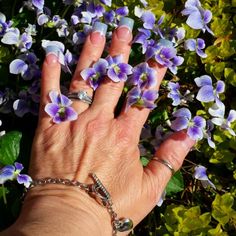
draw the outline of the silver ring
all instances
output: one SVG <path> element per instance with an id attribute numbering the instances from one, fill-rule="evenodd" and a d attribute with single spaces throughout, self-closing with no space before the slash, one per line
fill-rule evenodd
<path id="1" fill-rule="evenodd" d="M 73 99 L 77 99 L 82 101 L 90 105 L 92 102 L 92 97 L 88 95 L 86 91 L 81 91 L 83 90 L 76 92 L 69 92 L 67 95 L 68 98 Z"/>
<path id="2" fill-rule="evenodd" d="M 157 158 L 159 157 L 155 157 L 151 159 L 155 161 L 156 161 L 164 165 L 171 171 L 172 175 L 176 174 L 175 173 L 175 171 L 171 164 L 167 161 L 163 159 Z"/>

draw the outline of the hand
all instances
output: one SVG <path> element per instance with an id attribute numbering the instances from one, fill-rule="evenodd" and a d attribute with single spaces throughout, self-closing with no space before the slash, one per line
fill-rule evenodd
<path id="1" fill-rule="evenodd" d="M 50 102 L 48 94 L 52 90 L 60 91 L 60 74 L 61 68 L 56 56 L 50 53 L 46 57 L 43 66 L 41 88 L 41 104 L 39 121 L 33 145 L 30 172 L 33 179 L 49 177 L 58 178 L 66 178 L 72 180 L 77 180 L 84 183 L 93 183 L 89 173 L 95 173 L 99 178 L 111 195 L 114 204 L 113 206 L 119 217 L 130 217 L 136 225 L 146 216 L 157 203 L 171 176 L 171 172 L 165 165 L 153 160 L 144 169 L 141 163 L 138 146 L 141 130 L 149 114 L 149 110 L 132 107 L 126 112 L 123 111 L 115 118 L 114 111 L 123 89 L 123 82 L 115 83 L 108 79 L 100 85 L 94 94 L 92 89 L 80 76 L 81 70 L 89 67 L 101 57 L 105 44 L 105 37 L 98 32 L 93 32 L 87 38 L 77 65 L 70 87 L 71 92 L 82 90 L 93 96 L 93 102 L 91 106 L 79 100 L 73 101 L 73 106 L 79 115 L 77 120 L 72 122 L 65 122 L 58 124 L 52 123 L 51 117 L 46 114 L 44 110 L 45 105 Z M 111 220 L 106 208 L 99 205 L 96 201 L 83 191 L 76 188 L 56 185 L 45 185 L 47 186 L 33 188 L 27 195 L 21 215 L 16 225 L 22 224 L 21 229 L 32 233 L 44 235 L 111 235 Z M 178 132 L 169 137 L 159 148 L 156 153 L 159 158 L 167 160 L 175 170 L 179 169 L 185 157 L 194 143 L 184 132 Z M 114 31 L 109 52 L 110 56 L 123 55 L 124 62 L 128 62 L 131 47 L 132 33 L 127 27 L 121 26 Z M 158 83 L 155 89 L 158 89 L 167 69 L 154 62 L 150 62 L 151 66 L 156 69 L 158 76 Z"/>

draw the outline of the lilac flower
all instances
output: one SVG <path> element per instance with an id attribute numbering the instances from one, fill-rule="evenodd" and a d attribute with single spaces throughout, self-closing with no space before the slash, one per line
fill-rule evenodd
<path id="1" fill-rule="evenodd" d="M 133 43 L 137 43 L 142 45 L 142 53 L 144 54 L 147 50 L 148 46 L 151 46 L 152 45 L 154 41 L 151 38 L 149 41 L 149 39 L 151 36 L 151 31 L 146 29 L 140 28 L 138 29 L 139 33 L 134 37 Z"/>
<path id="2" fill-rule="evenodd" d="M 23 77 L 28 68 L 28 66 L 23 60 L 19 59 L 17 59 L 13 60 L 10 64 L 9 69 L 10 67 L 10 73 L 15 74 L 21 74 L 22 78 Z"/>
<path id="3" fill-rule="evenodd" d="M 33 7 L 34 5 L 37 9 L 42 10 L 44 6 L 44 0 L 32 0 Z"/>
<path id="4" fill-rule="evenodd" d="M 147 7 L 148 3 L 146 0 L 138 0 L 144 5 L 142 6 Z"/>
<path id="5" fill-rule="evenodd" d="M 192 116 L 190 111 L 186 108 L 182 108 L 173 113 L 173 115 L 176 119 L 171 123 L 171 128 L 176 131 L 181 131 L 179 130 L 187 129 L 187 133 L 191 139 L 192 138 L 194 140 L 201 140 L 203 137 L 204 129 L 206 125 L 206 123 L 205 119 L 200 116 L 195 116 L 192 120 Z"/>
<path id="6" fill-rule="evenodd" d="M 205 48 L 205 41 L 203 39 L 199 38 L 196 39 L 189 39 L 185 41 L 185 45 L 184 46 L 186 50 L 192 51 L 196 51 L 196 52 L 200 57 L 205 58 L 208 56 L 201 50 Z"/>
<path id="7" fill-rule="evenodd" d="M 107 60 L 100 58 L 93 66 L 92 68 L 88 68 L 83 70 L 81 73 L 82 78 L 89 83 L 91 87 L 92 87 L 95 91 L 105 77 L 107 73 L 107 70 L 108 64 Z"/>
<path id="8" fill-rule="evenodd" d="M 215 144 L 212 140 L 212 136 L 211 132 L 214 128 L 214 125 L 211 120 L 207 120 L 206 125 L 206 129 L 204 134 L 204 138 L 206 138 L 209 146 L 212 148 L 215 148 Z"/>
<path id="9" fill-rule="evenodd" d="M 44 14 L 44 12 L 42 11 L 38 11 L 37 16 L 37 21 L 38 25 L 42 26 L 43 25 L 47 23 L 48 21 L 49 23 L 49 19 L 50 19 L 48 15 Z"/>
<path id="10" fill-rule="evenodd" d="M 206 173 L 207 168 L 201 165 L 199 165 L 195 167 L 193 177 L 194 178 L 201 181 L 201 185 L 202 184 L 204 188 L 207 188 L 208 186 L 213 188 L 216 189 L 215 185 L 210 181 Z"/>
<path id="11" fill-rule="evenodd" d="M 38 65 L 36 65 L 37 60 L 38 60 L 35 54 L 33 53 L 27 53 L 20 55 L 18 59 L 13 60 L 10 64 L 9 69 L 10 69 L 10 73 L 15 74 L 21 74 L 22 78 L 25 80 L 30 80 L 35 77 L 38 78 L 40 77 L 41 73 L 40 69 Z"/>
<path id="12" fill-rule="evenodd" d="M 129 107 L 134 106 L 141 108 L 143 108 L 154 109 L 156 106 L 155 101 L 158 97 L 158 91 L 156 90 L 142 90 L 138 87 L 134 87 L 128 92 L 127 97 L 126 108 L 125 110 L 127 111 Z"/>
<path id="13" fill-rule="evenodd" d="M 164 190 L 157 204 L 158 207 L 161 207 L 165 199 L 166 194 L 166 190 Z"/>
<path id="14" fill-rule="evenodd" d="M 45 107 L 45 109 L 44 109 L 47 114 L 53 118 L 53 122 L 58 124 L 65 121 L 72 121 L 77 119 L 78 115 L 75 110 L 71 107 L 72 101 L 62 94 L 60 94 L 56 91 L 52 91 L 49 93 L 49 97 L 50 97 L 52 103 L 48 103 Z"/>
<path id="15" fill-rule="evenodd" d="M 148 64 L 149 63 L 144 62 L 139 64 L 133 68 L 133 73 L 130 79 L 129 78 L 129 83 L 131 83 L 133 85 L 137 85 L 141 88 L 145 88 L 144 87 L 148 89 L 149 88 L 156 86 L 157 82 L 157 73 L 155 69 L 151 68 Z"/>
<path id="16" fill-rule="evenodd" d="M 216 90 L 212 85 L 212 81 L 211 77 L 207 75 L 203 75 L 203 76 L 195 78 L 194 80 L 198 87 L 200 87 L 200 89 L 198 92 L 197 97 L 196 97 L 198 101 L 205 102 L 218 101 L 219 99 L 219 94 L 224 92 L 225 88 L 225 85 L 223 81 L 219 80 L 216 85 Z"/>
<path id="17" fill-rule="evenodd" d="M 149 30 L 153 29 L 155 22 L 156 18 L 155 20 L 155 15 L 150 11 L 144 11 L 141 17 L 141 19 L 143 22 L 143 26 L 145 29 L 149 29 Z"/>
<path id="18" fill-rule="evenodd" d="M 19 98 L 14 101 L 12 106 L 16 115 L 19 117 L 23 117 L 25 114 L 30 113 L 34 115 L 38 115 L 39 103 L 38 105 L 39 101 L 38 99 L 37 104 L 35 100 L 36 99 L 32 99 L 36 96 L 34 94 L 30 94 L 29 92 L 25 90 L 21 90 L 19 93 L 18 97 Z M 39 95 L 38 96 L 39 98 Z"/>
<path id="19" fill-rule="evenodd" d="M 20 184 L 22 184 L 27 188 L 29 187 L 32 181 L 31 177 L 28 175 L 24 174 L 20 174 L 24 167 L 23 166 L 21 163 L 15 162 L 15 164 L 13 165 L 8 165 L 0 169 L 0 184 L 4 184 L 7 181 L 18 180 L 16 181 Z"/>
<path id="20" fill-rule="evenodd" d="M 154 58 L 159 64 L 169 68 L 172 73 L 175 74 L 177 73 L 177 67 L 183 63 L 184 59 L 181 57 L 176 55 L 177 53 L 177 51 L 173 46 L 172 42 L 168 41 L 170 42 L 172 46 L 168 45 L 163 45 L 162 41 L 163 42 L 165 42 L 168 40 L 163 41 L 163 40 L 159 43 L 153 46 L 149 46 L 146 53 L 146 60 L 151 59 L 149 58 Z"/>
<path id="21" fill-rule="evenodd" d="M 32 38 L 30 34 L 24 33 L 21 36 L 19 29 L 15 28 L 11 28 L 13 29 L 7 31 L 4 35 L 1 41 L 2 43 L 10 45 L 14 45 L 19 48 L 22 52 L 26 51 L 30 49 L 32 45 Z"/>
<path id="22" fill-rule="evenodd" d="M 199 0 L 187 0 L 185 4 L 185 8 L 182 12 L 183 15 L 187 15 L 188 17 L 187 22 L 186 22 L 191 28 L 196 29 L 201 29 L 204 33 L 207 29 L 207 31 L 213 35 L 214 35 L 213 33 L 207 25 L 211 20 L 212 19 L 212 15 L 211 11 L 203 9 Z"/>
<path id="23" fill-rule="evenodd" d="M 180 91 L 179 92 L 180 87 L 179 83 L 169 82 L 168 84 L 168 88 L 170 92 L 168 93 L 167 97 L 172 99 L 172 104 L 173 106 L 184 105 L 188 102 L 192 102 L 194 97 L 194 95 L 188 90 L 182 95 Z"/>
<path id="24" fill-rule="evenodd" d="M 111 7 L 112 1 L 113 0 L 101 0 L 99 1 L 107 6 Z"/>
<path id="25" fill-rule="evenodd" d="M 230 131 L 229 132 L 232 136 L 236 136 L 236 135 L 235 131 L 231 128 L 231 123 L 233 123 L 236 119 L 236 111 L 234 110 L 230 110 L 227 118 L 223 118 L 225 117 L 225 105 L 222 103 L 216 103 L 208 110 L 211 116 L 213 116 L 212 120 L 211 118 L 212 123 L 216 125 L 221 127 L 222 129 L 226 130 Z"/>
<path id="26" fill-rule="evenodd" d="M 177 83 L 169 82 L 168 84 L 168 88 L 170 91 L 167 96 L 167 97 L 172 99 L 173 102 L 172 103 L 173 106 L 178 106 L 181 102 L 181 95 L 180 90 L 179 92 L 180 87 L 179 83 Z"/>
<path id="27" fill-rule="evenodd" d="M 6 21 L 6 18 L 4 14 L 0 12 L 0 37 L 3 36 L 12 24 L 12 22 L 10 21 Z"/>
<path id="28" fill-rule="evenodd" d="M 132 74 L 132 66 L 129 65 L 129 64 L 121 62 L 123 61 L 123 56 L 121 55 L 119 55 L 114 57 L 108 56 L 106 59 L 108 63 L 108 67 L 107 76 L 114 82 L 126 81 L 128 75 Z"/>

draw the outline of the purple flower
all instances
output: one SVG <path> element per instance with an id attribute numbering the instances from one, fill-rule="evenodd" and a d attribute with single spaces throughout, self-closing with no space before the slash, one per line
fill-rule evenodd
<path id="1" fill-rule="evenodd" d="M 177 54 L 177 50 L 173 47 L 173 43 L 167 40 L 166 40 L 159 41 L 161 42 L 153 46 L 149 46 L 146 53 L 146 60 L 150 59 L 151 58 L 155 58 L 155 59 L 159 64 L 169 68 L 172 73 L 175 74 L 177 73 L 177 67 L 183 63 L 184 59 L 182 57 L 175 55 Z M 167 46 L 166 42 L 167 41 L 171 44 Z M 163 43 L 164 41 L 165 45 Z"/>
<path id="2" fill-rule="evenodd" d="M 207 75 L 203 75 L 203 76 L 195 78 L 194 80 L 198 87 L 200 87 L 200 91 L 199 89 L 196 99 L 202 102 L 208 102 L 215 101 L 219 100 L 219 94 L 224 92 L 225 88 L 225 85 L 223 81 L 219 80 L 216 84 L 216 90 L 212 85 L 212 81 L 211 77 Z"/>
<path id="3" fill-rule="evenodd" d="M 208 144 L 211 148 L 215 148 L 215 144 L 212 140 L 212 137 L 211 132 L 214 128 L 214 125 L 211 120 L 207 120 L 206 125 L 206 129 L 204 135 L 204 136 L 207 140 Z"/>
<path id="4" fill-rule="evenodd" d="M 143 22 L 143 26 L 145 29 L 149 29 L 149 30 L 153 29 L 155 22 L 156 18 L 155 20 L 155 15 L 150 11 L 144 11 L 141 17 L 141 19 Z"/>
<path id="5" fill-rule="evenodd" d="M 114 57 L 108 56 L 106 59 L 108 63 L 107 74 L 108 77 L 114 82 L 126 81 L 128 75 L 132 74 L 132 66 L 129 65 L 129 64 L 121 62 L 123 61 L 123 56 L 121 55 L 119 55 Z"/>
<path id="6" fill-rule="evenodd" d="M 180 90 L 179 92 L 180 87 L 179 83 L 177 83 L 169 82 L 168 84 L 168 88 L 170 91 L 167 96 L 167 97 L 172 99 L 173 102 L 172 103 L 173 106 L 178 106 L 181 102 L 181 95 Z"/>
<path id="7" fill-rule="evenodd" d="M 113 0 L 101 0 L 99 1 L 107 6 L 111 7 L 112 1 Z"/>
<path id="8" fill-rule="evenodd" d="M 107 73 L 108 64 L 107 60 L 100 58 L 93 66 L 92 68 L 87 68 L 82 71 L 81 70 L 81 75 L 84 80 L 88 82 L 93 89 L 96 90 L 105 77 Z"/>
<path id="9" fill-rule="evenodd" d="M 44 0 L 32 0 L 32 2 L 33 6 L 34 6 L 40 10 L 42 10 L 44 6 Z"/>
<path id="10" fill-rule="evenodd" d="M 4 14 L 0 12 L 0 37 L 3 36 L 12 24 L 12 22 L 10 21 L 6 21 L 6 18 Z"/>
<path id="11" fill-rule="evenodd" d="M 49 94 L 50 100 L 51 98 L 52 103 L 48 103 L 45 107 L 45 109 L 44 109 L 47 114 L 53 118 L 53 122 L 58 124 L 59 123 L 66 121 L 72 121 L 77 119 L 78 115 L 72 107 L 71 108 L 72 101 L 62 94 L 58 94 L 58 92 L 56 91 L 51 91 Z"/>
<path id="12" fill-rule="evenodd" d="M 205 41 L 203 39 L 199 38 L 196 39 L 198 40 L 193 39 L 189 39 L 185 41 L 185 45 L 184 46 L 186 50 L 192 51 L 196 51 L 196 52 L 200 57 L 205 58 L 208 56 L 201 50 L 205 48 Z"/>
<path id="13" fill-rule="evenodd" d="M 212 120 L 211 118 L 212 123 L 216 125 L 216 126 L 220 126 L 222 129 L 226 130 L 230 131 L 229 132 L 232 136 L 236 136 L 236 135 L 235 131 L 231 128 L 231 123 L 233 123 L 236 119 L 236 111 L 234 110 L 230 110 L 227 118 L 223 118 L 225 117 L 225 105 L 222 103 L 218 103 L 220 102 L 213 104 L 213 106 L 208 110 L 211 116 L 213 116 Z"/>
<path id="14" fill-rule="evenodd" d="M 10 30 L 5 33 L 1 41 L 2 43 L 10 45 L 14 45 L 19 48 L 22 52 L 26 51 L 30 49 L 32 45 L 32 38 L 30 34 L 24 33 L 21 36 L 19 29 L 15 28 L 11 28 Z"/>
<path id="15" fill-rule="evenodd" d="M 5 182 L 10 180 L 11 181 L 16 179 L 19 184 L 23 184 L 27 189 L 30 185 L 30 184 L 32 181 L 31 177 L 25 174 L 20 174 L 20 173 L 23 169 L 24 168 L 22 164 L 17 162 L 16 161 L 14 165 L 8 165 L 0 169 L 0 184 L 4 184 Z"/>
<path id="16" fill-rule="evenodd" d="M 127 97 L 126 108 L 125 110 L 127 111 L 129 107 L 134 106 L 141 108 L 143 108 L 154 109 L 156 106 L 155 101 L 158 97 L 158 91 L 156 90 L 142 90 L 138 87 L 134 87 L 128 92 Z"/>
<path id="17" fill-rule="evenodd" d="M 187 23 L 191 28 L 196 29 L 201 29 L 204 33 L 207 29 L 207 31 L 213 35 L 214 35 L 213 33 L 207 25 L 211 20 L 212 19 L 212 15 L 211 11 L 203 9 L 199 0 L 187 0 L 185 4 L 185 8 L 182 12 L 183 15 L 187 15 L 188 16 L 186 24 Z"/>
<path id="18" fill-rule="evenodd" d="M 37 16 L 37 21 L 38 25 L 41 25 L 39 26 L 46 24 L 49 20 L 49 16 L 43 13 L 43 11 L 38 11 Z"/>
<path id="19" fill-rule="evenodd" d="M 195 116 L 192 120 L 192 116 L 190 111 L 186 108 L 182 108 L 173 113 L 173 115 L 176 119 L 171 123 L 171 128 L 176 131 L 181 131 L 179 130 L 187 129 L 187 133 L 191 139 L 192 138 L 194 140 L 200 140 L 203 138 L 204 130 L 205 126 L 206 128 L 206 123 L 205 119 L 200 116 Z"/>
<path id="20" fill-rule="evenodd" d="M 149 63 L 143 62 L 145 63 L 141 63 L 133 68 L 133 73 L 130 79 L 129 78 L 129 83 L 131 83 L 133 85 L 137 85 L 141 88 L 145 88 L 144 87 L 148 89 L 149 88 L 156 86 L 157 82 L 157 73 L 155 69 L 151 68 L 148 64 Z"/>
<path id="21" fill-rule="evenodd" d="M 133 41 L 133 43 L 137 43 L 142 45 L 142 53 L 144 54 L 147 50 L 148 46 L 150 46 L 153 42 L 153 40 L 148 40 L 151 36 L 151 31 L 146 29 L 140 28 L 138 29 L 139 33 L 137 34 L 136 35 Z"/>
<path id="22" fill-rule="evenodd" d="M 208 186 L 213 188 L 216 189 L 215 185 L 210 181 L 206 173 L 207 168 L 201 165 L 199 165 L 195 167 L 193 177 L 194 178 L 201 181 L 202 184 L 204 188 L 207 188 Z"/>

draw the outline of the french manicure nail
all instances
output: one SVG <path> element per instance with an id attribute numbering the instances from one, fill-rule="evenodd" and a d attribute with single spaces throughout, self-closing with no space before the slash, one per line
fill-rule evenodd
<path id="1" fill-rule="evenodd" d="M 60 49 L 58 47 L 54 46 L 49 46 L 45 49 L 46 53 L 46 59 L 48 64 L 54 64 L 58 62 L 59 52 L 60 54 Z"/>
<path id="2" fill-rule="evenodd" d="M 92 29 L 92 33 L 90 35 L 90 39 L 93 44 L 98 44 L 102 43 L 105 37 L 107 31 L 107 27 L 109 27 L 105 24 L 100 22 L 95 22 Z"/>
<path id="3" fill-rule="evenodd" d="M 133 19 L 126 17 L 122 17 L 120 20 L 119 25 L 117 31 L 117 37 L 121 40 L 128 40 L 131 36 L 132 28 L 133 30 L 134 21 Z"/>

